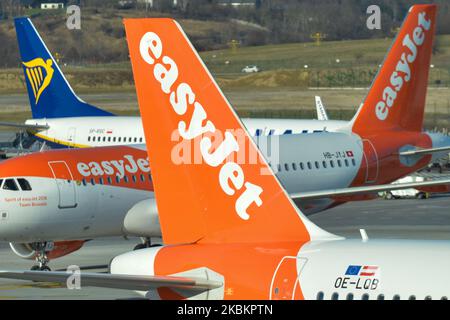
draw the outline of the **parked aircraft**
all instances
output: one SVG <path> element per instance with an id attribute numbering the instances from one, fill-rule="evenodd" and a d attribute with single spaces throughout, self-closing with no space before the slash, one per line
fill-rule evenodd
<path id="1" fill-rule="evenodd" d="M 0 164 L 1 180 L 0 185 L 3 202 L 3 217 L 0 221 L 0 239 L 11 242 L 12 249 L 21 257 L 32 258 L 37 255 L 40 268 L 47 268 L 48 259 L 63 255 L 80 248 L 84 240 L 101 236 L 136 235 L 148 238 L 160 235 L 156 205 L 152 192 L 151 180 L 144 146 L 135 145 L 114 147 L 62 150 L 33 154 L 5 161 Z M 446 142 L 420 131 L 423 114 L 428 68 L 424 67 L 420 69 L 416 66 L 427 66 L 431 53 L 432 32 L 431 25 L 425 34 L 423 45 L 416 50 L 416 63 L 411 66 L 410 80 L 406 81 L 391 109 L 391 118 L 380 120 L 376 116 L 373 99 L 382 96 L 384 74 L 390 74 L 395 66 L 392 62 L 404 55 L 402 40 L 410 31 L 403 28 L 390 53 L 366 101 L 352 122 L 352 127 L 357 129 L 356 133 L 343 132 L 256 137 L 256 142 L 268 160 L 270 166 L 299 207 L 308 215 L 351 200 L 373 198 L 378 191 L 399 189 L 407 187 L 422 187 L 448 183 L 444 180 L 404 185 L 391 185 L 390 183 L 423 167 L 447 149 Z M 185 144 L 179 135 L 172 153 L 178 164 L 197 163 L 195 148 L 191 150 L 192 144 Z M 63 241 L 76 241 L 69 246 Z M 52 243 L 57 250 L 52 254 Z M 62 245 L 66 250 L 59 250 Z"/>
<path id="2" fill-rule="evenodd" d="M 134 290 L 141 292 L 146 298 L 161 299 L 360 299 L 364 300 L 375 299 L 448 299 L 450 288 L 450 277 L 446 271 L 450 266 L 450 243 L 446 241 L 362 240 L 347 240 L 324 231 L 307 219 L 305 215 L 295 207 L 268 164 L 248 134 L 241 141 L 228 134 L 228 139 L 217 143 L 211 139 L 210 133 L 246 130 L 222 94 L 178 24 L 171 19 L 126 19 L 125 23 L 139 103 L 144 126 L 157 203 L 165 246 L 145 249 L 123 254 L 114 258 L 110 265 L 111 274 L 81 273 L 81 285 Z M 416 5 L 411 8 L 400 39 L 411 39 L 417 45 L 435 29 L 436 5 Z M 201 150 L 203 164 L 178 164 L 171 161 L 171 151 L 174 145 L 170 138 L 173 131 L 192 133 L 183 137 L 194 142 Z M 65 283 L 71 274 L 64 272 L 18 271 L 0 271 L 0 277 Z M 180 105 L 169 98 L 181 87 L 188 88 L 195 96 L 193 104 Z M 231 156 L 243 148 L 249 153 L 256 152 L 260 161 L 256 164 L 247 162 L 237 163 Z M 394 46 L 392 51 L 402 50 L 401 46 Z"/>
<path id="3" fill-rule="evenodd" d="M 3 125 L 23 128 L 34 135 L 48 146 L 54 148 L 101 146 L 123 145 L 145 143 L 142 125 L 140 117 L 124 116 L 117 116 L 85 102 L 75 93 L 29 18 L 15 18 L 15 25 L 32 114 L 33 118 L 28 120 L 23 124 L 1 123 Z M 243 121 L 254 136 L 334 131 L 346 125 L 346 121 L 335 120 L 331 121 L 325 121 L 297 119 L 254 119 L 250 118 Z"/>

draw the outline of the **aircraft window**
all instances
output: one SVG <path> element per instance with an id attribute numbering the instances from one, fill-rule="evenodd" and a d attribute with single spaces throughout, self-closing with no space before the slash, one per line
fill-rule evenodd
<path id="1" fill-rule="evenodd" d="M 121 142 L 121 137 L 118 137 L 118 142 Z"/>
<path id="2" fill-rule="evenodd" d="M 145 177 L 142 173 L 140 176 L 141 183 L 142 182 L 146 181 L 145 180 Z"/>
<path id="3" fill-rule="evenodd" d="M 286 162 L 284 166 L 286 171 L 289 171 L 289 166 Z"/>
<path id="4" fill-rule="evenodd" d="M 345 166 L 348 167 L 349 165 L 349 163 L 347 159 L 345 159 L 344 162 L 345 162 Z"/>
<path id="5" fill-rule="evenodd" d="M 362 295 L 361 300 L 369 300 L 369 295 L 366 293 Z"/>
<path id="6" fill-rule="evenodd" d="M 88 136 L 88 142 L 92 141 L 91 140 L 91 136 Z"/>
<path id="7" fill-rule="evenodd" d="M 132 179 L 135 184 L 137 181 L 137 179 L 135 175 L 134 176 L 133 174 Z"/>
<path id="8" fill-rule="evenodd" d="M 356 166 L 356 162 L 355 159 L 352 159 L 352 165 L 355 166 Z"/>
<path id="9" fill-rule="evenodd" d="M 409 300 L 416 300 L 416 296 L 412 295 L 409 297 Z"/>
<path id="10" fill-rule="evenodd" d="M 325 169 L 327 168 L 327 164 L 326 161 L 323 161 L 322 164 Z"/>
<path id="11" fill-rule="evenodd" d="M 103 185 L 103 181 L 104 182 L 102 177 L 100 177 L 99 180 L 99 184 Z"/>
<path id="12" fill-rule="evenodd" d="M 330 164 L 331 168 L 334 168 L 334 161 L 332 160 L 330 160 Z"/>
<path id="13" fill-rule="evenodd" d="M 400 300 L 400 296 L 397 294 L 393 296 L 393 300 Z"/>
<path id="14" fill-rule="evenodd" d="M 111 185 L 112 184 L 112 180 L 110 176 L 108 176 L 107 179 L 108 184 Z"/>
<path id="15" fill-rule="evenodd" d="M 113 137 L 113 142 L 116 142 L 116 137 Z"/>
<path id="16" fill-rule="evenodd" d="M 85 179 L 82 179 L 82 183 L 85 187 L 87 184 Z"/>
<path id="17" fill-rule="evenodd" d="M 292 134 L 292 130 L 289 129 L 284 132 L 285 136 L 287 134 Z"/>
<path id="18" fill-rule="evenodd" d="M 103 142 L 105 142 L 106 141 L 106 137 L 104 136 L 103 138 Z"/>
<path id="19" fill-rule="evenodd" d="M 19 190 L 17 185 L 14 179 L 6 179 L 4 183 L 3 188 L 4 190 L 8 190 L 15 191 Z"/>
<path id="20" fill-rule="evenodd" d="M 111 142 L 111 137 L 108 137 L 108 142 Z"/>
<path id="21" fill-rule="evenodd" d="M 296 172 L 297 168 L 297 167 L 296 163 L 292 163 L 292 167 L 294 171 L 295 170 Z"/>
<path id="22" fill-rule="evenodd" d="M 132 142 L 132 139 L 133 138 L 129 137 L 128 142 Z"/>
<path id="23" fill-rule="evenodd" d="M 262 130 L 261 129 L 257 129 L 255 133 L 255 136 L 261 136 Z"/>
<path id="24" fill-rule="evenodd" d="M 444 296 L 440 299 L 443 300 L 448 300 L 447 296 Z"/>
<path id="25" fill-rule="evenodd" d="M 115 179 L 116 181 L 116 183 L 118 183 L 120 182 L 120 178 L 117 174 Z"/>
<path id="26" fill-rule="evenodd" d="M 353 300 L 354 298 L 354 297 L 353 293 L 348 293 L 346 299 L 347 300 Z"/>
<path id="27" fill-rule="evenodd" d="M 269 136 L 274 135 L 275 131 L 276 130 L 272 129 L 269 131 L 269 135 L 268 133 Z"/>
<path id="28" fill-rule="evenodd" d="M 432 300 L 432 297 L 431 296 L 427 296 L 426 295 L 425 300 Z"/>
<path id="29" fill-rule="evenodd" d="M 91 177 L 90 182 L 93 186 L 95 185 L 95 181 L 94 178 L 92 178 Z"/>
<path id="30" fill-rule="evenodd" d="M 129 182 L 128 176 L 124 176 L 124 182 L 127 183 Z"/>
<path id="31" fill-rule="evenodd" d="M 277 166 L 279 173 L 281 170 L 281 166 L 279 163 Z"/>
<path id="32" fill-rule="evenodd" d="M 125 143 L 127 139 L 126 138 L 125 136 L 123 139 L 124 144 Z"/>
<path id="33" fill-rule="evenodd" d="M 303 130 L 302 133 L 306 134 L 307 132 L 308 134 L 308 130 Z"/>
<path id="34" fill-rule="evenodd" d="M 316 169 L 319 169 L 320 168 L 319 163 L 318 161 L 315 161 L 315 165 Z"/>
<path id="35" fill-rule="evenodd" d="M 152 180 L 151 174 L 148 175 L 149 181 L 153 181 Z"/>
<path id="36" fill-rule="evenodd" d="M 143 138 L 141 137 L 139 140 L 139 142 L 143 142 Z"/>
<path id="37" fill-rule="evenodd" d="M 311 162 L 307 162 L 308 169 L 310 169 L 311 171 L 312 167 Z"/>
<path id="38" fill-rule="evenodd" d="M 385 298 L 386 297 L 382 294 L 380 294 L 377 296 L 377 300 L 384 300 Z"/>
<path id="39" fill-rule="evenodd" d="M 301 170 L 304 170 L 304 164 L 302 162 L 298 165 L 300 165 Z"/>
<path id="40" fill-rule="evenodd" d="M 342 167 L 342 163 L 341 160 L 337 160 L 338 167 Z"/>
<path id="41" fill-rule="evenodd" d="M 134 140 L 135 144 L 137 142 L 137 138 L 135 136 Z"/>
<path id="42" fill-rule="evenodd" d="M 93 143 L 94 141 L 95 143 L 96 138 L 94 135 L 92 138 Z"/>
<path id="43" fill-rule="evenodd" d="M 17 180 L 20 186 L 23 191 L 31 191 L 32 189 L 29 183 L 26 179 L 21 178 L 17 179 Z"/>
<path id="44" fill-rule="evenodd" d="M 324 293 L 321 291 L 317 293 L 317 295 L 316 299 L 319 300 L 323 300 L 324 298 Z"/>
<path id="45" fill-rule="evenodd" d="M 331 299 L 332 300 L 338 300 L 339 298 L 339 294 L 335 292 L 335 293 L 332 294 Z"/>

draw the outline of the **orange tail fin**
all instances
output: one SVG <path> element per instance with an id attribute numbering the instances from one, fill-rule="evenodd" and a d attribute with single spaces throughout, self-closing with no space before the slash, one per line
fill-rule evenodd
<path id="1" fill-rule="evenodd" d="M 381 68 L 378 73 L 366 98 L 355 117 L 353 121 L 353 132 L 360 134 L 383 131 L 394 129 L 401 129 L 411 131 L 422 131 L 428 79 L 436 19 L 436 5 L 413 5 L 410 10 Z"/>
<path id="2" fill-rule="evenodd" d="M 246 242 L 308 240 L 312 238 L 331 236 L 311 223 L 297 210 L 251 139 L 238 118 L 179 25 L 173 19 L 125 19 L 125 26 L 140 110 L 143 122 L 158 208 L 163 239 L 166 244 L 202 242 Z M 181 142 L 192 143 L 201 153 L 201 164 L 179 163 L 178 159 L 174 159 L 174 149 L 180 142 L 170 139 L 175 135 L 181 136 Z M 240 163 L 232 158 L 243 149 L 248 154 L 255 153 L 259 159 L 258 164 Z M 230 131 L 243 133 L 239 141 Z M 219 133 L 223 138 L 213 140 Z"/>

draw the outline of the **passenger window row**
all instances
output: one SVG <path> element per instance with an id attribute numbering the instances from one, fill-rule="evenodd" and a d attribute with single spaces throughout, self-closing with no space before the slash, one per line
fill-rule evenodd
<path id="1" fill-rule="evenodd" d="M 321 291 L 317 293 L 317 295 L 316 299 L 319 300 L 324 300 L 325 297 L 324 292 Z M 331 300 L 337 300 L 339 299 L 339 295 L 337 292 L 333 292 L 331 296 Z M 347 300 L 353 300 L 354 298 L 354 294 L 352 293 L 348 293 L 345 298 Z M 361 296 L 361 300 L 369 300 L 369 294 L 365 293 Z M 385 295 L 383 294 L 378 294 L 376 298 L 378 300 L 385 300 Z M 400 300 L 400 295 L 397 294 L 392 297 L 392 300 Z M 414 295 L 410 295 L 407 300 L 416 300 L 416 296 Z M 432 297 L 429 295 L 424 298 L 424 300 L 432 300 Z M 448 296 L 443 296 L 442 295 L 441 300 L 448 300 Z"/>
<path id="2" fill-rule="evenodd" d="M 84 186 L 92 185 L 93 186 L 97 184 L 104 185 L 108 185 L 119 184 L 122 180 L 126 183 L 137 183 L 138 181 L 142 182 L 146 182 L 146 178 L 150 183 L 151 181 L 151 175 L 149 174 L 147 175 L 141 174 L 139 175 L 125 176 L 121 179 L 117 174 L 114 178 L 110 176 L 106 177 L 102 177 L 86 179 L 82 179 L 81 183 Z"/>
<path id="3" fill-rule="evenodd" d="M 258 137 L 263 135 L 264 131 L 263 129 L 256 129 L 255 132 L 254 136 L 256 136 Z M 293 134 L 293 130 L 289 129 L 287 129 L 281 134 L 284 135 L 289 134 Z M 275 129 L 270 129 L 267 135 L 270 136 L 275 134 Z M 324 130 L 314 130 L 310 132 L 317 133 L 324 132 Z M 302 133 L 309 133 L 309 131 L 307 130 L 303 130 Z"/>
<path id="4" fill-rule="evenodd" d="M 0 186 L 3 190 L 16 191 L 31 191 L 32 189 L 30 184 L 27 179 L 21 178 L 17 178 L 17 180 L 12 178 L 8 178 L 10 179 L 0 179 Z"/>
<path id="5" fill-rule="evenodd" d="M 288 171 L 292 170 L 295 171 L 300 170 L 302 171 L 308 169 L 308 170 L 317 169 L 338 168 L 354 166 L 352 167 L 356 167 L 356 162 L 354 158 L 350 159 L 352 160 L 347 159 L 341 160 L 331 160 L 327 161 L 325 160 L 321 162 L 317 161 L 311 162 L 309 161 L 305 163 L 301 162 L 297 164 L 298 163 L 284 163 L 284 165 L 278 164 L 277 167 L 278 171 L 283 171 L 281 170 Z M 271 163 L 268 165 L 272 167 Z"/>
<path id="6" fill-rule="evenodd" d="M 110 136 L 108 137 L 104 136 L 88 136 L 88 142 L 110 142 L 129 143 L 142 143 L 143 141 L 143 137 L 138 138 L 136 137 L 120 137 Z"/>

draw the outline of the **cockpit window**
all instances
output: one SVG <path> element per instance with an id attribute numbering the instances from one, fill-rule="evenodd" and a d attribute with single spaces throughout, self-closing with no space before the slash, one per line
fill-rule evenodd
<path id="1" fill-rule="evenodd" d="M 18 178 L 17 180 L 20 186 L 23 191 L 31 191 L 32 189 L 30 184 L 26 179 L 22 178 Z"/>
<path id="2" fill-rule="evenodd" d="M 8 190 L 15 191 L 19 190 L 17 185 L 14 179 L 6 179 L 4 184 L 3 187 L 4 190 Z"/>
<path id="3" fill-rule="evenodd" d="M 2 184 L 3 183 L 3 179 L 0 179 L 0 189 Z"/>

